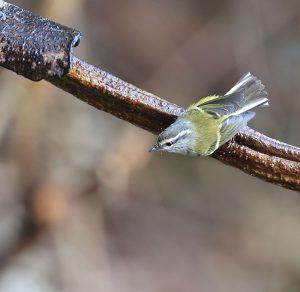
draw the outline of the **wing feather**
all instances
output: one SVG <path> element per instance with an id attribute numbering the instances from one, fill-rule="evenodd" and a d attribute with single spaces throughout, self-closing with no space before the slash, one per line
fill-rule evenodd
<path id="1" fill-rule="evenodd" d="M 239 115 L 234 115 L 229 117 L 222 122 L 219 127 L 220 133 L 220 137 L 219 146 L 223 145 L 225 143 L 231 139 L 231 138 L 245 127 L 247 126 L 248 121 L 252 119 L 255 115 L 255 112 L 246 112 Z"/>
<path id="2" fill-rule="evenodd" d="M 224 116 L 237 115 L 241 114 L 259 106 L 268 104 L 268 93 L 264 89 L 265 87 L 258 78 L 249 73 L 247 73 L 238 81 L 228 93 L 223 96 L 219 96 L 215 95 L 206 97 L 189 107 L 189 109 L 200 108 L 204 111 L 211 115 L 213 118 L 217 119 Z"/>

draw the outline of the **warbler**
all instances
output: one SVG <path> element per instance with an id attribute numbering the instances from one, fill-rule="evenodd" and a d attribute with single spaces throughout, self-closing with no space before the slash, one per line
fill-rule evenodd
<path id="1" fill-rule="evenodd" d="M 259 79 L 250 73 L 243 75 L 240 79 L 224 96 L 214 95 L 203 98 L 196 103 L 190 106 L 179 116 L 175 122 L 158 135 L 157 141 L 153 148 L 148 151 L 150 152 L 163 151 L 195 156 L 197 155 L 206 156 L 211 154 L 228 141 L 237 133 L 242 130 L 255 115 L 254 109 L 259 106 L 268 105 L 268 94 L 264 89 L 266 88 Z"/>

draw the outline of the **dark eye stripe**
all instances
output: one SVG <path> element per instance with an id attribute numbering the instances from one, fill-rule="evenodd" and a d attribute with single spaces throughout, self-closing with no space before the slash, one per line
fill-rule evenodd
<path id="1" fill-rule="evenodd" d="M 174 144 L 178 141 L 180 137 L 175 138 L 177 139 L 172 138 L 174 139 L 170 139 L 165 141 L 164 140 L 162 144 L 168 146 L 170 146 Z"/>

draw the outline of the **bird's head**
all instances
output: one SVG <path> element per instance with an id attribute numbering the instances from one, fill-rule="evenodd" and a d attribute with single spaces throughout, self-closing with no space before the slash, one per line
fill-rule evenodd
<path id="1" fill-rule="evenodd" d="M 161 151 L 177 153 L 182 154 L 187 154 L 191 151 L 191 147 L 193 143 L 194 138 L 193 129 L 192 123 L 188 120 L 184 118 L 179 118 L 172 124 L 162 132 L 158 135 L 157 141 L 153 148 L 150 149 L 149 152 L 154 152 Z"/>

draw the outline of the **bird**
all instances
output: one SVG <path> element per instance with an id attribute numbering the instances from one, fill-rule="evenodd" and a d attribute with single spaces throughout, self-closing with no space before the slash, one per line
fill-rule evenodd
<path id="1" fill-rule="evenodd" d="M 202 98 L 197 102 L 191 105 L 168 127 L 159 134 L 155 144 L 148 152 L 156 152 L 161 151 L 193 156 L 207 156 L 212 154 L 221 146 L 230 140 L 239 132 L 247 126 L 247 124 L 255 115 L 254 109 L 258 107 L 269 105 L 268 93 L 265 91 L 265 87 L 260 80 L 249 72 L 241 77 L 237 83 L 224 95 L 213 95 Z"/>

